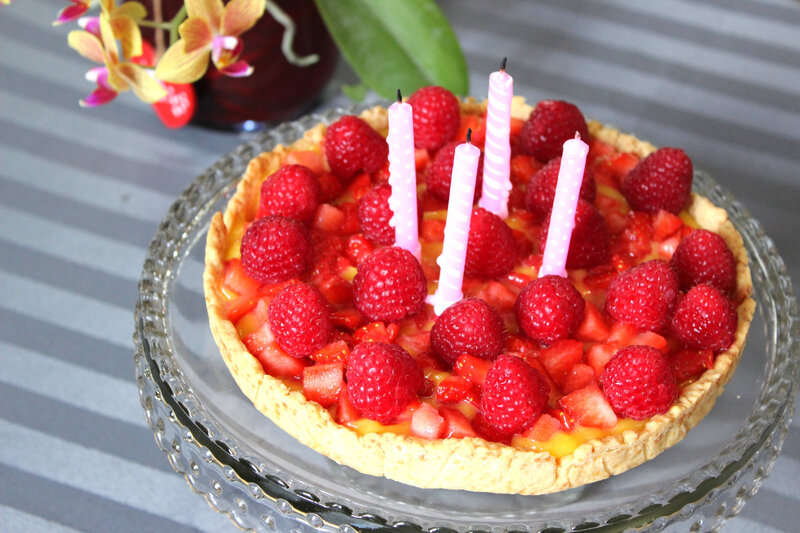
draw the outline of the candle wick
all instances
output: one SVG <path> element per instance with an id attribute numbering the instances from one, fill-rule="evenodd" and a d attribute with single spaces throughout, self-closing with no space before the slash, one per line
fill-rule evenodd
<path id="1" fill-rule="evenodd" d="M 402 98 L 401 91 L 398 87 L 397 92 L 397 101 L 398 103 L 402 103 Z"/>
<path id="2" fill-rule="evenodd" d="M 581 140 L 581 137 L 579 131 L 576 131 L 575 134 L 574 139 L 579 140 Z"/>
<path id="3" fill-rule="evenodd" d="M 471 128 L 468 128 L 466 136 L 466 142 L 471 144 Z"/>
<path id="4" fill-rule="evenodd" d="M 504 57 L 501 63 L 501 65 L 500 70 L 504 72 L 506 68 L 507 57 Z"/>

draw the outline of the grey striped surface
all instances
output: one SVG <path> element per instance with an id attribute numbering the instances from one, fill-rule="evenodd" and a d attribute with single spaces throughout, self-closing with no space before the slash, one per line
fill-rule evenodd
<path id="1" fill-rule="evenodd" d="M 52 28 L 50 22 L 65 2 L 58 0 L 18 0 L 0 9 L 0 323 L 0 530 L 17 532 L 128 531 L 236 531 L 227 518 L 218 515 L 173 472 L 145 424 L 133 378 L 132 349 L 132 309 L 145 250 L 168 206 L 205 167 L 241 142 L 242 137 L 191 127 L 178 131 L 165 131 L 147 108 L 127 94 L 105 109 L 81 110 L 76 102 L 92 89 L 82 76 L 91 65 L 65 46 L 68 28 Z M 635 133 L 657 144 L 680 146 L 746 204 L 776 242 L 794 280 L 800 281 L 800 251 L 795 232 L 800 222 L 800 2 L 793 0 L 735 0 L 631 2 L 610 0 L 576 2 L 441 1 L 462 42 L 470 66 L 473 95 L 486 95 L 487 76 L 506 55 L 517 92 L 532 101 L 555 96 L 576 102 L 586 114 Z M 795 421 L 771 476 L 726 531 L 796 531 L 800 512 L 800 423 Z"/>

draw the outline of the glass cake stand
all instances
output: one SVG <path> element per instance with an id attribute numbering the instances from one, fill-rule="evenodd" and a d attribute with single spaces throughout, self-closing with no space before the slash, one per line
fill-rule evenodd
<path id="1" fill-rule="evenodd" d="M 472 532 L 531 531 L 552 533 L 575 531 L 661 530 L 669 526 L 682 531 L 716 530 L 739 511 L 768 474 L 784 440 L 798 390 L 800 337 L 796 299 L 783 262 L 761 227 L 733 197 L 701 171 L 694 176 L 695 190 L 726 209 L 743 238 L 750 257 L 757 309 L 746 348 L 736 374 L 708 416 L 683 441 L 647 463 L 610 479 L 552 495 L 520 496 L 415 488 L 341 466 L 295 441 L 254 408 L 231 378 L 209 331 L 202 287 L 205 235 L 212 214 L 223 209 L 248 161 L 260 152 L 298 139 L 309 126 L 362 110 L 353 108 L 308 116 L 265 133 L 223 157 L 190 185 L 170 209 L 151 245 L 143 269 L 135 315 L 135 368 L 141 403 L 158 444 L 176 471 L 219 512 L 225 512 L 238 527 L 255 531 L 330 532 L 383 531 Z"/>

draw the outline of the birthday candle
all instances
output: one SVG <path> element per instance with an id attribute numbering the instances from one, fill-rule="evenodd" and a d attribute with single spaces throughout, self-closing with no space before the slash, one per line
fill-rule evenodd
<path id="1" fill-rule="evenodd" d="M 504 58 L 500 70 L 491 74 L 489 80 L 488 102 L 486 124 L 486 137 L 484 151 L 483 184 L 479 206 L 505 219 L 508 215 L 508 199 L 512 185 L 510 179 L 510 163 L 511 151 L 509 138 L 510 134 L 511 106 L 513 91 L 513 78 L 505 72 L 506 59 Z"/>
<path id="2" fill-rule="evenodd" d="M 564 142 L 561 162 L 545 248 L 539 277 L 551 274 L 566 277 L 566 271 L 565 266 L 572 233 L 575 223 L 575 213 L 583 178 L 584 170 L 589 147 L 580 139 L 580 135 L 576 132 L 575 138 Z"/>
<path id="3" fill-rule="evenodd" d="M 412 107 L 402 101 L 400 90 L 398 88 L 396 101 L 388 109 L 389 132 L 387 138 L 389 149 L 389 182 L 391 189 L 389 204 L 393 214 L 389 223 L 395 230 L 395 246 L 403 248 L 410 252 L 420 261 L 421 247 L 418 234 L 416 171 L 414 150 L 413 119 Z"/>
<path id="4" fill-rule="evenodd" d="M 450 306 L 463 298 L 462 286 L 477 172 L 480 149 L 470 143 L 471 130 L 468 130 L 466 143 L 460 144 L 455 150 L 447 215 L 444 232 L 443 250 L 437 260 L 440 270 L 439 282 L 436 292 L 428 298 L 428 302 L 434 306 L 434 312 L 438 315 Z"/>

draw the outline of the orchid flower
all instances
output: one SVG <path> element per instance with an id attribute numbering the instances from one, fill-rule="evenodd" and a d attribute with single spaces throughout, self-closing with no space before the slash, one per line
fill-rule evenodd
<path id="1" fill-rule="evenodd" d="M 80 54 L 88 59 L 104 66 L 91 69 L 86 76 L 88 80 L 97 83 L 97 89 L 85 99 L 80 101 L 81 106 L 92 107 L 108 103 L 120 92 L 131 89 L 139 99 L 149 103 L 155 102 L 166 96 L 166 90 L 143 68 L 129 61 L 120 59 L 118 47 L 108 14 L 104 12 L 99 17 L 100 38 L 86 30 L 74 30 L 68 34 L 68 44 Z M 124 43 L 131 36 L 123 36 L 119 40 Z"/>
<path id="2" fill-rule="evenodd" d="M 139 24 L 147 15 L 147 11 L 144 5 L 136 1 L 128 1 L 117 6 L 114 0 L 100 0 L 102 12 L 107 14 L 109 23 L 114 37 L 119 39 L 122 50 L 123 57 L 129 59 L 141 55 L 142 51 L 142 39 Z"/>
<path id="3" fill-rule="evenodd" d="M 242 51 L 243 45 L 239 35 L 251 28 L 263 14 L 265 7 L 265 0 L 231 0 L 228 4 L 223 6 L 222 0 L 185 0 L 188 17 L 178 28 L 180 39 L 170 46 L 160 60 L 156 69 L 156 78 L 175 83 L 191 83 L 202 77 L 207 70 L 209 56 L 219 70 L 228 76 L 237 77 L 247 76 L 252 72 L 252 68 L 246 61 L 239 59 Z"/>
<path id="4" fill-rule="evenodd" d="M 56 26 L 73 21 L 77 19 L 87 12 L 91 4 L 91 0 L 69 0 L 70 4 L 62 9 L 53 25 Z M 0 0 L 8 4 L 11 0 Z"/>

